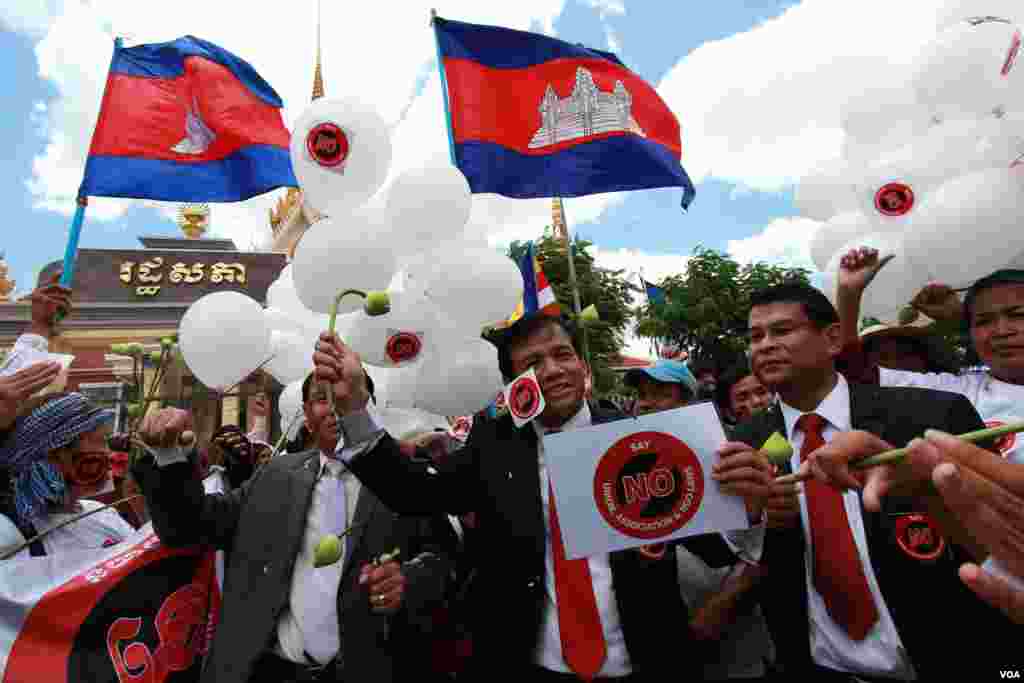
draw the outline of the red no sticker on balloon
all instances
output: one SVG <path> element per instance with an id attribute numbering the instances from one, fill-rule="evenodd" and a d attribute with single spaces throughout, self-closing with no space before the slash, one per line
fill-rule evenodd
<path id="1" fill-rule="evenodd" d="M 597 507 L 605 521 L 618 531 L 630 537 L 647 540 L 665 537 L 686 525 L 700 508 L 704 493 L 704 473 L 697 455 L 682 441 L 666 433 L 652 431 L 635 433 L 617 441 L 602 457 L 598 464 L 594 479 L 594 496 Z"/>

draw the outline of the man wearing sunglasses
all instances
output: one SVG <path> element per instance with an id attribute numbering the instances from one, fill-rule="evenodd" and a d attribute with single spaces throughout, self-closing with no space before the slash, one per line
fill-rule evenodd
<path id="1" fill-rule="evenodd" d="M 30 546 L 31 555 L 37 556 L 72 550 L 106 547 L 120 542 L 135 531 L 114 509 L 109 508 L 61 528 L 53 528 L 72 517 L 102 507 L 101 503 L 86 498 L 104 489 L 110 480 L 110 464 L 107 434 L 115 413 L 94 406 L 83 395 L 76 393 L 61 393 L 28 400 L 13 426 L 12 433 L 0 447 L 0 464 L 9 468 L 13 482 L 13 500 L 5 511 L 26 539 L 54 529 Z M 0 545 L 13 545 L 17 539 L 0 539 Z"/>

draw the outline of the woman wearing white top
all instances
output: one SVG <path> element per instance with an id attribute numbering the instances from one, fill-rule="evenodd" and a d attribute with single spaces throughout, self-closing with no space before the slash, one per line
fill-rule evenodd
<path id="1" fill-rule="evenodd" d="M 863 291 L 885 263 L 874 249 L 854 249 L 842 259 L 838 278 L 837 303 L 847 348 L 840 358 L 849 368 L 848 376 L 855 381 L 874 381 L 885 386 L 912 386 L 949 391 L 966 395 L 989 427 L 1024 420 L 1024 270 L 1008 269 L 997 271 L 973 284 L 967 292 L 962 305 L 953 290 L 943 285 L 929 285 L 913 302 L 914 307 L 933 318 L 946 320 L 964 317 L 973 348 L 987 369 L 959 374 L 911 372 L 880 367 L 869 368 L 857 345 L 857 328 Z M 1024 463 L 1024 435 L 1010 435 L 998 441 L 999 452 L 1010 462 Z"/>

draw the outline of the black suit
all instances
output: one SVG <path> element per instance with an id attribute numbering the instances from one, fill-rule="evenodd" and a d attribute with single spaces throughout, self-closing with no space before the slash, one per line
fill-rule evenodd
<path id="1" fill-rule="evenodd" d="M 1010 623 L 982 602 L 961 583 L 957 575 L 958 564 L 968 559 L 962 549 L 949 543 L 936 559 L 917 559 L 901 548 L 896 539 L 898 520 L 907 513 L 924 512 L 918 501 L 887 497 L 879 514 L 862 509 L 872 567 L 902 642 L 921 681 L 939 680 L 948 676 L 951 662 L 966 656 L 977 663 L 997 662 L 995 644 Z M 924 389 L 883 387 L 849 384 L 852 428 L 873 433 L 895 446 L 902 446 L 931 427 L 955 434 L 983 428 L 983 423 L 969 401 L 961 395 Z M 763 604 L 780 663 L 789 673 L 813 668 L 809 644 L 804 535 L 800 528 L 769 531 L 766 538 L 764 562 L 769 572 L 762 584 Z M 781 410 L 778 405 L 736 428 L 735 438 L 759 448 L 773 431 L 787 435 Z"/>
<path id="2" fill-rule="evenodd" d="M 277 622 L 289 599 L 293 568 L 303 540 L 308 513 L 320 466 L 318 450 L 276 457 L 245 484 L 226 495 L 206 495 L 192 465 L 180 462 L 159 469 L 149 457 L 136 466 L 135 474 L 147 499 L 157 534 L 168 545 L 204 544 L 227 551 L 222 614 L 202 680 L 208 683 L 245 683 L 253 674 L 254 664 L 276 639 Z M 337 601 L 341 630 L 342 662 L 335 674 L 338 680 L 404 681 L 421 679 L 429 645 L 430 616 L 443 597 L 451 565 L 449 555 L 440 548 L 438 523 L 424 518 L 399 518 L 364 487 L 359 492 Z M 399 546 L 404 560 L 421 559 L 402 568 L 406 581 L 403 607 L 393 618 L 372 614 L 366 589 L 358 585 L 359 570 L 366 562 Z"/>
<path id="3" fill-rule="evenodd" d="M 545 553 L 547 544 L 539 479 L 537 435 L 531 426 L 516 430 L 509 415 L 496 420 L 477 420 L 466 446 L 434 469 L 403 456 L 392 437 L 385 435 L 375 448 L 353 458 L 350 469 L 393 509 L 405 514 L 477 513 L 476 575 L 469 595 L 473 633 L 473 668 L 478 672 L 468 680 L 485 680 L 483 676 L 505 674 L 511 680 L 530 680 L 545 604 Z M 688 662 L 684 669 L 700 672 L 699 650 L 691 636 L 687 609 L 680 595 L 674 552 L 668 551 L 659 559 L 651 559 L 632 549 L 610 554 L 613 587 L 627 648 L 635 675 L 646 680 L 676 680 L 682 673 L 680 662 Z M 592 410 L 594 424 L 620 417 Z"/>

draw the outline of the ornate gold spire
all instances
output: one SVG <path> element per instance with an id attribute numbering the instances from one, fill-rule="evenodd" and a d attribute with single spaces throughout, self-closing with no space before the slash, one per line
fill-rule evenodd
<path id="1" fill-rule="evenodd" d="M 5 256 L 4 252 L 0 252 L 0 303 L 6 303 L 10 301 L 10 295 L 16 286 L 16 281 L 8 279 L 8 267 L 5 260 Z"/>
<path id="2" fill-rule="evenodd" d="M 202 203 L 197 204 L 191 203 L 179 205 L 178 214 L 178 223 L 180 228 L 187 238 L 192 239 L 200 239 L 208 229 L 210 217 L 210 204 Z"/>
<path id="3" fill-rule="evenodd" d="M 325 93 L 322 76 L 321 43 L 320 40 L 320 2 L 318 3 L 316 57 L 312 97 L 313 101 L 323 97 Z"/>
<path id="4" fill-rule="evenodd" d="M 567 228 L 564 218 L 561 198 L 552 198 L 552 228 L 553 236 L 557 239 L 564 240 L 568 240 Z"/>

